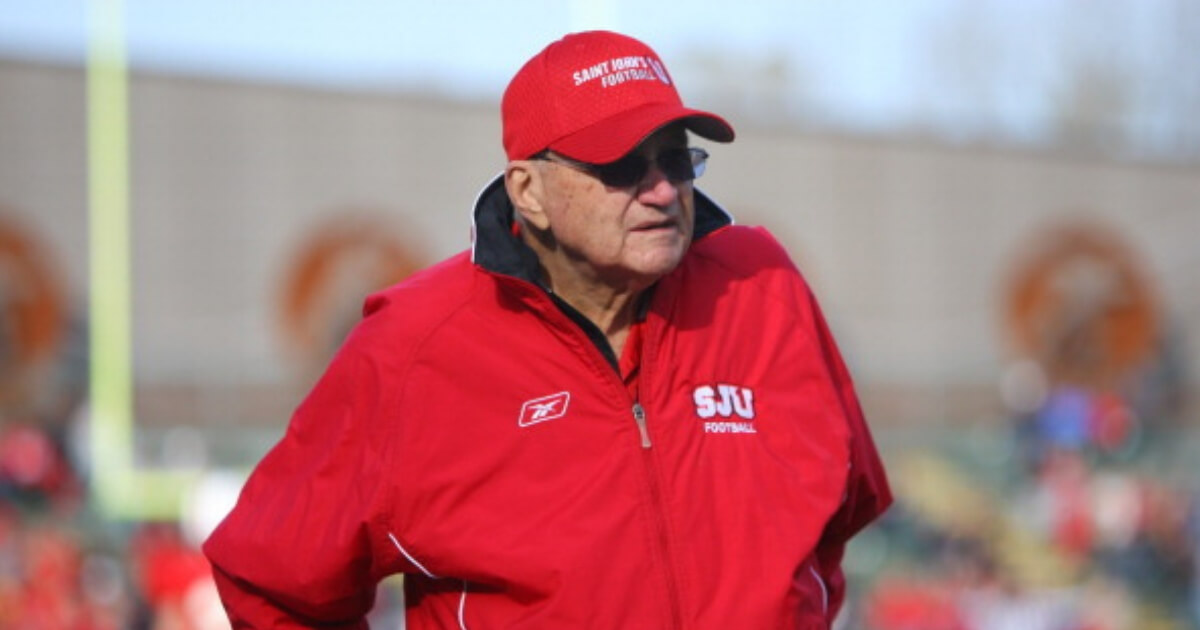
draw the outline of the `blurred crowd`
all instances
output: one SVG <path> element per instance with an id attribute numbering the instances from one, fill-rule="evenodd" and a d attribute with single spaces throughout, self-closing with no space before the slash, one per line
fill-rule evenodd
<path id="1" fill-rule="evenodd" d="M 890 453 L 898 503 L 867 542 L 871 550 L 860 579 L 869 583 L 846 627 L 868 630 L 1183 630 L 1200 628 L 1200 476 L 1194 462 L 1200 451 L 1196 434 L 1177 428 L 1148 425 L 1114 396 L 1064 387 L 1050 395 L 1038 410 L 973 445 L 955 439 Z"/>
<path id="2" fill-rule="evenodd" d="M 71 465 L 64 445 L 49 432 L 33 425 L 11 424 L 0 429 L 0 627 L 9 630 L 212 630 L 229 627 L 218 602 L 208 565 L 193 543 L 185 539 L 177 523 L 118 523 L 100 519 L 91 506 L 85 484 Z"/>

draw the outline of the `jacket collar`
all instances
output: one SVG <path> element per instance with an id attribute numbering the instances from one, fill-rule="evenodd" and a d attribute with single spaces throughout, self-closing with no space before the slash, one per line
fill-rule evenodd
<path id="1" fill-rule="evenodd" d="M 512 276 L 540 286 L 537 256 L 513 231 L 514 209 L 504 187 L 503 173 L 489 182 L 478 195 L 473 207 L 473 226 L 472 259 L 474 263 L 489 271 Z M 695 226 L 693 242 L 720 228 L 733 223 L 732 216 L 700 190 L 695 189 Z"/>

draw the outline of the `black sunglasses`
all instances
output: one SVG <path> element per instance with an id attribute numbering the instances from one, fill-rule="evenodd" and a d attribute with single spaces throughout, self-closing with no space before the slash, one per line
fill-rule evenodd
<path id="1" fill-rule="evenodd" d="M 618 188 L 634 187 L 643 181 L 650 167 L 650 160 L 641 153 L 631 153 L 613 162 L 602 164 L 593 164 L 582 162 L 545 150 L 530 158 L 556 162 L 587 173 L 594 176 L 607 186 Z M 653 160 L 670 182 L 679 183 L 693 180 L 703 173 L 709 154 L 702 147 L 667 149 L 659 153 Z"/>

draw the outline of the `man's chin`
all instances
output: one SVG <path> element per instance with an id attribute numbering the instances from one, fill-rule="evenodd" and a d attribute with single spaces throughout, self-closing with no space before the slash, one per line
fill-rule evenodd
<path id="1" fill-rule="evenodd" d="M 657 252 L 652 255 L 644 257 L 635 264 L 631 266 L 631 270 L 643 277 L 650 278 L 655 281 L 673 271 L 681 262 L 683 255 L 683 249 L 672 249 L 668 251 Z"/>

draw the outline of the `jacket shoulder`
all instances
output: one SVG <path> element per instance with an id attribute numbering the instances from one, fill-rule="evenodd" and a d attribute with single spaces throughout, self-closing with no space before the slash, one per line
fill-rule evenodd
<path id="1" fill-rule="evenodd" d="M 418 271 L 401 282 L 369 295 L 364 302 L 362 310 L 363 319 L 360 325 L 367 328 L 380 327 L 391 329 L 399 329 L 413 333 L 429 329 L 463 306 L 468 301 L 476 280 L 474 267 L 466 251 L 425 269 Z"/>
<path id="2" fill-rule="evenodd" d="M 765 271 L 774 270 L 799 279 L 799 271 L 787 251 L 766 228 L 732 225 L 717 230 L 694 244 L 692 250 L 693 255 L 723 267 L 737 276 L 757 275 Z"/>

